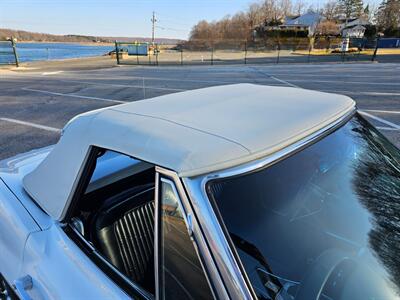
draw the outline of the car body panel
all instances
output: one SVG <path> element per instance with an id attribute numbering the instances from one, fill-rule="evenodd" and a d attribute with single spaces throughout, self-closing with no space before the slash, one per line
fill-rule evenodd
<path id="1" fill-rule="evenodd" d="M 9 283 L 18 278 L 20 269 L 23 262 L 23 253 L 26 242 L 30 234 L 40 230 L 40 228 L 22 204 L 8 188 L 1 179 L 0 181 L 0 251 L 2 259 L 0 264 L 1 268 L 0 271 Z"/>
<path id="2" fill-rule="evenodd" d="M 22 178 L 39 164 L 47 155 L 54 146 L 50 146 L 18 155 L 0 162 L 0 253 L 8 259 L 0 261 L 2 275 L 10 285 L 16 280 L 27 275 L 31 276 L 33 283 L 33 287 L 25 292 L 34 299 L 58 299 L 62 298 L 71 299 L 130 299 L 127 295 L 95 265 L 79 247 L 71 240 L 54 220 L 39 207 L 25 191 L 22 184 Z"/>
<path id="3" fill-rule="evenodd" d="M 26 192 L 23 187 L 22 181 L 24 176 L 33 170 L 48 154 L 53 148 L 53 146 L 46 147 L 30 151 L 13 157 L 0 162 L 0 177 L 6 185 L 18 199 L 21 203 L 29 212 L 41 229 L 46 229 L 50 227 L 52 223 L 51 219 L 32 199 Z"/>
<path id="4" fill-rule="evenodd" d="M 34 299 L 129 299 L 128 295 L 126 294 L 98 268 L 80 248 L 71 240 L 56 222 L 49 229 L 31 234 L 28 239 L 24 255 L 24 261 L 20 276 L 30 275 L 33 279 L 33 288 L 26 291 Z"/>

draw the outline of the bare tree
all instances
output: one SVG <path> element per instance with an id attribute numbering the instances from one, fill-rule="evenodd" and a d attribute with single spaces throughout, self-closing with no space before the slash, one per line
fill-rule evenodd
<path id="1" fill-rule="evenodd" d="M 332 20 L 336 19 L 339 13 L 339 11 L 338 2 L 334 0 L 328 0 L 330 1 L 326 2 L 323 8 L 323 15 L 326 19 L 331 21 Z"/>
<path id="2" fill-rule="evenodd" d="M 340 34 L 340 30 L 338 24 L 335 22 L 331 20 L 324 20 L 317 25 L 315 32 L 317 35 L 326 36 L 336 36 Z"/>
<path id="3" fill-rule="evenodd" d="M 306 10 L 306 3 L 302 0 L 296 0 L 293 5 L 293 9 L 292 11 L 295 15 L 299 15 L 303 14 Z"/>
<path id="4" fill-rule="evenodd" d="M 383 1 L 379 7 L 376 16 L 378 25 L 380 29 L 386 31 L 386 32 L 398 30 L 400 22 L 400 0 L 383 0 Z"/>

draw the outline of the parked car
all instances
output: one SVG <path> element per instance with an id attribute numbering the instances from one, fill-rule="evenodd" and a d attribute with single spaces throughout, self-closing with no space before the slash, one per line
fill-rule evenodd
<path id="1" fill-rule="evenodd" d="M 22 154 L 2 162 L 0 176 L 0 247 L 1 297 L 27 299 L 288 299 L 399 299 L 400 193 L 399 150 L 357 113 L 354 101 L 345 96 L 293 88 L 239 84 L 183 92 L 93 111 L 77 116 L 66 125 L 57 145 Z"/>

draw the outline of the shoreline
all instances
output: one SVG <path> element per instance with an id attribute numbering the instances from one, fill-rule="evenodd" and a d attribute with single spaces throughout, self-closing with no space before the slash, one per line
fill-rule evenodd
<path id="1" fill-rule="evenodd" d="M 100 43 L 94 42 L 71 42 L 65 41 L 67 42 L 49 41 L 19 41 L 17 40 L 16 44 L 36 44 L 73 44 L 77 45 L 96 46 L 113 46 L 114 44 L 114 42 L 107 43 L 105 42 L 98 42 Z"/>
<path id="2" fill-rule="evenodd" d="M 42 60 L 25 62 L 21 62 L 19 67 L 15 67 L 14 65 L 0 65 L 0 74 L 7 74 L 29 72 L 37 72 L 41 73 L 46 72 L 54 72 L 75 71 L 90 70 L 110 68 L 117 67 L 116 59 L 112 59 L 110 55 L 104 55 L 100 56 L 80 57 L 74 58 L 70 58 L 50 60 Z"/>

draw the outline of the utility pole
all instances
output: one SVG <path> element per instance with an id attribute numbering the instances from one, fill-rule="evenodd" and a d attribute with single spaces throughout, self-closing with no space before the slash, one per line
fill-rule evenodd
<path id="1" fill-rule="evenodd" d="M 155 13 L 153 10 L 152 20 L 151 18 L 152 26 L 152 44 L 154 47 L 155 41 L 155 24 L 157 21 L 155 17 Z"/>

